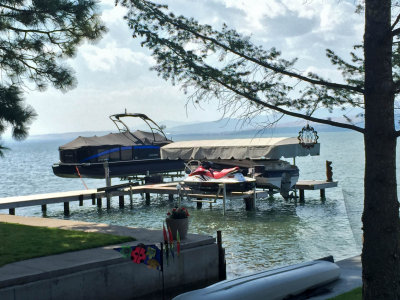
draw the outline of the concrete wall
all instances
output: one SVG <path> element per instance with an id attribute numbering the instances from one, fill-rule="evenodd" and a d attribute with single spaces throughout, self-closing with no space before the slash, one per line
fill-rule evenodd
<path id="1" fill-rule="evenodd" d="M 160 271 L 150 269 L 144 264 L 136 264 L 129 260 L 121 259 L 113 259 L 79 271 L 66 272 L 47 272 L 47 274 L 41 274 L 41 279 L 18 278 L 13 284 L 9 281 L 10 286 L 0 285 L 0 300 L 22 300 L 71 299 L 75 300 L 106 299 L 161 299 L 162 283 L 162 275 Z M 174 295 L 193 289 L 203 287 L 218 281 L 218 249 L 216 243 L 209 243 L 186 249 L 183 249 L 179 257 L 175 255 L 175 259 L 169 258 L 168 266 L 165 261 L 164 281 L 166 290 L 167 299 Z"/>

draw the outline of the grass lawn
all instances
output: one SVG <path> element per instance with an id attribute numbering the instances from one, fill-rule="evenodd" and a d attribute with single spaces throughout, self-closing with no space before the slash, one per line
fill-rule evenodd
<path id="1" fill-rule="evenodd" d="M 361 300 L 362 298 L 362 288 L 360 287 L 351 291 L 338 296 L 333 298 L 327 299 L 330 300 Z"/>
<path id="2" fill-rule="evenodd" d="M 0 222 L 0 266 L 13 262 L 38 257 L 86 249 L 127 242 L 135 240 L 134 238 L 129 237 L 98 233 L 91 233 L 80 231 L 65 230 L 53 228 L 29 226 L 11 223 Z"/>

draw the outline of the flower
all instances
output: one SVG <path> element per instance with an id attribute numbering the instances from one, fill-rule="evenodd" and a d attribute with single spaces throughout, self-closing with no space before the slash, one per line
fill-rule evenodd
<path id="1" fill-rule="evenodd" d="M 173 208 L 172 211 L 167 212 L 167 218 L 174 219 L 181 219 L 188 218 L 189 216 L 188 210 L 184 207 L 180 207 L 182 208 Z"/>

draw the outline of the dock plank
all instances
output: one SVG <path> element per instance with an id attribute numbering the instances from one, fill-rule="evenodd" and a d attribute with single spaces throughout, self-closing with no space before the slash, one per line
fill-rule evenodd
<path id="1" fill-rule="evenodd" d="M 339 186 L 338 185 L 338 181 L 334 181 L 330 182 L 321 180 L 300 180 L 296 183 L 295 187 L 296 189 L 305 190 L 317 190 L 335 187 Z"/>
<path id="2" fill-rule="evenodd" d="M 42 194 L 38 194 L 21 196 L 8 197 L 4 198 L 0 198 L 0 209 L 23 207 L 29 206 L 50 204 L 57 203 L 75 201 L 79 201 L 79 196 L 82 196 L 84 200 L 91 199 L 93 194 L 104 197 L 105 194 L 103 192 L 99 193 L 95 188 L 90 190 L 83 190 L 62 192 Z"/>

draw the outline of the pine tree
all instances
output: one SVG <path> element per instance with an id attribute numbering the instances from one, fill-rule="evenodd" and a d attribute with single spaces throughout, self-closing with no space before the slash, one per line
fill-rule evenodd
<path id="1" fill-rule="evenodd" d="M 34 109 L 24 103 L 23 94 L 26 87 L 38 89 L 42 91 L 50 84 L 56 88 L 65 91 L 74 87 L 76 83 L 72 70 L 63 63 L 64 59 L 75 55 L 79 44 L 85 40 L 98 40 L 105 31 L 105 27 L 100 21 L 97 4 L 95 0 L 83 0 L 79 1 L 67 0 L 1 0 L 0 5 L 0 66 L 2 75 L 0 79 L 0 136 L 9 127 L 11 127 L 13 137 L 18 140 L 26 137 L 28 133 L 28 127 L 36 115 Z M 0 145 L 0 157 L 6 148 Z"/>

